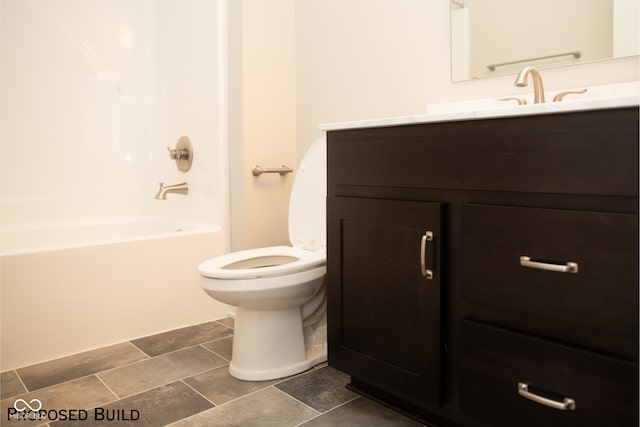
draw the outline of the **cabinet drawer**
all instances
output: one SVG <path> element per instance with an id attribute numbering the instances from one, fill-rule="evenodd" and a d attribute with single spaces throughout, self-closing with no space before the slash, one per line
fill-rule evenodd
<path id="1" fill-rule="evenodd" d="M 461 288 L 462 296 L 469 301 L 525 315 L 632 338 L 637 345 L 638 322 L 638 219 L 636 215 L 611 213 L 478 205 L 463 205 L 462 210 L 462 251 Z M 528 257 L 530 262 L 521 261 L 521 257 Z M 567 341 L 571 337 L 557 337 Z"/>
<path id="2" fill-rule="evenodd" d="M 496 120 L 473 120 L 328 132 L 328 192 L 345 191 L 341 186 L 368 186 L 523 192 L 529 193 L 637 196 L 638 192 L 638 107 L 618 110 L 513 117 Z"/>
<path id="3" fill-rule="evenodd" d="M 484 421 L 493 426 L 523 427 L 532 426 L 582 426 L 637 426 L 638 396 L 637 365 L 535 338 L 465 320 L 460 322 L 461 371 L 460 378 L 460 409 L 465 415 Z M 565 397 L 574 401 L 574 409 L 563 410 L 544 405 L 521 395 L 519 391 L 519 384 L 526 384 L 531 394 L 564 404 Z"/>

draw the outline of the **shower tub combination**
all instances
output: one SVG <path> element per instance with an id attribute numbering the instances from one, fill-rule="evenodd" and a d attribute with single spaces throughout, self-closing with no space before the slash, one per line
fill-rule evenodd
<path id="1" fill-rule="evenodd" d="M 0 372 L 172 329 L 225 317 L 227 307 L 207 297 L 199 286 L 198 263 L 229 251 L 226 105 L 227 93 L 227 0 L 152 0 L 134 3 L 128 0 L 1 0 L 2 71 L 2 119 L 0 271 L 1 275 L 0 312 Z M 193 162 L 188 172 L 179 171 L 166 150 L 186 135 L 193 145 Z M 159 181 L 167 184 L 188 183 L 188 194 L 167 194 L 166 200 L 154 200 Z"/>

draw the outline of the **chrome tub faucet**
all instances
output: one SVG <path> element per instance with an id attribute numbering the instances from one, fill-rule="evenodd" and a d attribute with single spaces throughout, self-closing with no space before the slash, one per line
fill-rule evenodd
<path id="1" fill-rule="evenodd" d="M 159 189 L 157 193 L 154 198 L 160 200 L 166 200 L 166 193 L 175 193 L 184 194 L 184 195 L 188 194 L 188 184 L 185 182 L 179 184 L 173 185 L 169 185 L 165 186 L 161 181 L 159 184 Z"/>

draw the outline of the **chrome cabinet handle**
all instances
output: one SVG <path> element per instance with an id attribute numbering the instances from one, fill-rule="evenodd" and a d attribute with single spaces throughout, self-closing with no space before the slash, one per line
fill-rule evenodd
<path id="1" fill-rule="evenodd" d="M 530 257 L 526 256 L 520 256 L 520 265 L 524 267 L 532 268 L 542 270 L 565 273 L 571 273 L 575 274 L 578 273 L 578 263 L 572 262 L 568 262 L 564 265 L 546 263 L 542 262 L 532 261 Z"/>
<path id="2" fill-rule="evenodd" d="M 434 236 L 432 231 L 426 231 L 421 240 L 420 260 L 421 270 L 422 275 L 428 280 L 433 279 L 433 270 L 426 268 L 426 256 L 427 242 L 433 241 Z"/>
<path id="3" fill-rule="evenodd" d="M 568 410 L 575 410 L 576 406 L 575 400 L 570 398 L 565 397 L 562 402 L 557 401 L 543 397 L 534 393 L 530 392 L 526 383 L 518 382 L 518 394 L 521 396 L 540 404 L 556 409 L 565 411 Z"/>

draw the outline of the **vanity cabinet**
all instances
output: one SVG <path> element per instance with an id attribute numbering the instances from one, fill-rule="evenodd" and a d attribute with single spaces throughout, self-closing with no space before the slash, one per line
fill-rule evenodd
<path id="1" fill-rule="evenodd" d="M 636 426 L 638 422 L 638 107 L 395 126 L 328 130 L 327 279 L 329 343 L 329 364 L 351 375 L 351 388 L 412 415 L 441 425 L 488 426 Z"/>

